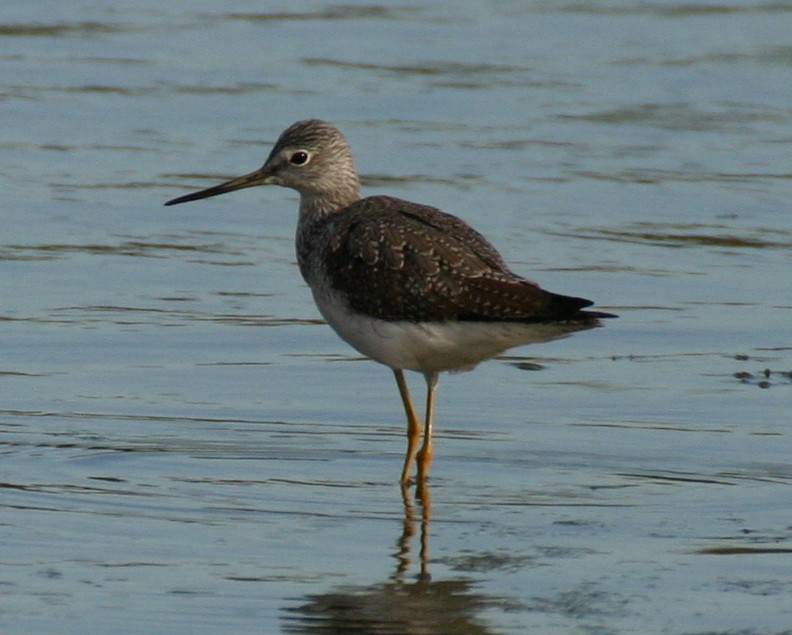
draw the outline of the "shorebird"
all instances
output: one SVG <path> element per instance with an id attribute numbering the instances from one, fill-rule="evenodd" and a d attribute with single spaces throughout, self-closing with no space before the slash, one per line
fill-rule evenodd
<path id="1" fill-rule="evenodd" d="M 295 248 L 300 272 L 310 288 L 320 313 L 339 336 L 361 353 L 393 370 L 407 420 L 407 448 L 401 475 L 402 485 L 410 483 L 413 462 L 417 464 L 416 483 L 425 483 L 432 457 L 432 432 L 436 385 L 440 371 L 464 371 L 517 345 L 547 341 L 600 325 L 599 319 L 616 316 L 582 309 L 593 304 L 590 300 L 551 293 L 511 271 L 497 250 L 479 233 L 462 220 L 436 208 L 388 196 L 361 197 L 359 180 L 349 143 L 335 126 L 316 119 L 296 122 L 281 134 L 262 168 L 212 187 L 173 199 L 165 205 L 188 202 L 254 186 L 273 184 L 295 189 L 300 196 Z M 427 388 L 423 425 L 413 403 L 403 371 L 422 372 Z"/>

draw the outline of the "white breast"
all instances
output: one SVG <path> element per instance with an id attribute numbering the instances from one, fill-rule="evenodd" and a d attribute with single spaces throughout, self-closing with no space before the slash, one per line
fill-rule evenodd
<path id="1" fill-rule="evenodd" d="M 364 355 L 391 368 L 425 372 L 470 370 L 479 363 L 518 345 L 548 341 L 562 337 L 576 329 L 557 324 L 529 324 L 510 322 L 474 322 L 468 321 L 428 322 L 390 321 L 369 317 L 350 310 L 339 293 L 314 291 L 314 299 L 323 317 L 342 339 Z"/>

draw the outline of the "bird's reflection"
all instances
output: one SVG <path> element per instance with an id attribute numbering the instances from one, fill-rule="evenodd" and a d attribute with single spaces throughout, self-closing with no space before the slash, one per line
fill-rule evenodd
<path id="1" fill-rule="evenodd" d="M 407 484 L 401 484 L 401 490 L 404 507 L 403 529 L 398 541 L 398 552 L 396 556 L 399 562 L 392 580 L 403 583 L 404 577 L 408 572 L 413 558 L 411 554 L 412 550 L 411 543 L 416 531 L 415 504 L 412 498 Z M 417 578 L 417 583 L 427 583 L 431 580 L 428 567 L 429 549 L 429 528 L 431 516 L 431 503 L 429 491 L 427 484 L 424 480 L 416 485 L 416 498 L 421 507 L 419 554 L 420 569 Z"/>
<path id="2" fill-rule="evenodd" d="M 287 609 L 283 622 L 284 632 L 296 634 L 329 635 L 355 634 L 367 635 L 484 635 L 490 632 L 477 618 L 478 611 L 497 602 L 496 598 L 472 592 L 474 581 L 469 579 L 432 581 L 429 571 L 429 539 L 431 516 L 431 504 L 429 490 L 425 482 L 417 485 L 414 500 L 407 486 L 402 486 L 404 513 L 402 530 L 397 542 L 397 568 L 386 582 L 363 587 L 343 588 L 324 594 L 308 596 L 304 605 Z M 416 554 L 413 543 L 417 530 L 420 534 L 417 549 L 417 573 L 410 577 Z M 420 515 L 416 515 L 416 508 L 420 508 Z"/>

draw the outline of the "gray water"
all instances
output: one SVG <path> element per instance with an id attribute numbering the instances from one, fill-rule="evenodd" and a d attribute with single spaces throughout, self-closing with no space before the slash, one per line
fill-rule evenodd
<path id="1" fill-rule="evenodd" d="M 792 4 L 786 2 L 572 1 L 391 3 L 105 2 L 7 2 L 0 11 L 0 95 L 3 196 L 0 263 L 0 634 L 238 633 L 774 634 L 792 633 L 792 444 L 789 413 L 792 406 L 792 160 Z M 328 119 L 349 136 L 368 193 L 385 193 L 441 207 L 469 221 L 497 245 L 513 268 L 552 290 L 591 298 L 621 318 L 559 342 L 517 349 L 466 374 L 444 376 L 439 386 L 435 460 L 425 500 L 403 499 L 397 482 L 405 440 L 403 414 L 390 371 L 360 357 L 323 325 L 294 264 L 295 193 L 272 187 L 166 209 L 165 200 L 259 167 L 283 127 L 308 116 Z"/>

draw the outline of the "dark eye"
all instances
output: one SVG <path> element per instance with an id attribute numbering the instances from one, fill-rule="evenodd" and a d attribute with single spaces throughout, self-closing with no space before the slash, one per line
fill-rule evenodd
<path id="1" fill-rule="evenodd" d="M 308 153 L 303 151 L 298 151 L 291 155 L 289 160 L 291 164 L 298 165 L 303 165 L 308 161 L 309 157 Z"/>

